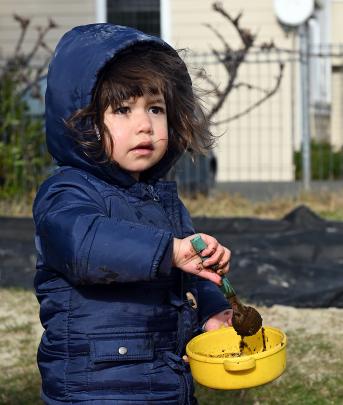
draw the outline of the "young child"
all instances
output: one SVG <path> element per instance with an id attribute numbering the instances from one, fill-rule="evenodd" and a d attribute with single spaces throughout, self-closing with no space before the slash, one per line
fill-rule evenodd
<path id="1" fill-rule="evenodd" d="M 130 28 L 105 24 L 95 24 L 75 28 L 65 34 L 57 46 L 49 68 L 46 98 L 46 128 L 48 149 L 60 168 L 39 189 L 33 208 L 38 256 L 35 289 L 41 307 L 40 316 L 44 331 L 38 351 L 38 363 L 42 379 L 42 399 L 47 405 L 68 404 L 116 405 L 135 404 L 196 404 L 189 366 L 184 356 L 186 343 L 197 333 L 231 324 L 231 314 L 226 300 L 218 287 L 221 275 L 229 270 L 230 251 L 209 235 L 201 234 L 208 246 L 202 255 L 210 257 L 202 263 L 189 242 L 195 236 L 189 215 L 179 199 L 174 182 L 159 182 L 187 147 L 199 152 L 211 144 L 212 138 L 192 88 L 192 84 L 185 65 L 175 50 L 161 40 Z M 216 264 L 218 271 L 210 270 Z"/>

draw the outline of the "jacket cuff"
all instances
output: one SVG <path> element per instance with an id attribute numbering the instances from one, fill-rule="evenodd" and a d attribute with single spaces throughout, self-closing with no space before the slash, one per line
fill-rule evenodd
<path id="1" fill-rule="evenodd" d="M 222 311 L 223 311 L 231 307 L 218 286 L 212 282 L 207 280 L 200 280 L 197 284 L 198 291 L 199 317 L 199 323 L 202 327 L 208 319 Z"/>
<path id="2" fill-rule="evenodd" d="M 159 249 L 162 253 L 158 259 L 154 268 L 152 278 L 160 277 L 160 276 L 164 277 L 169 275 L 171 272 L 172 266 L 173 244 L 173 238 L 171 234 L 165 234 L 162 239 L 160 244 L 161 249 Z"/>

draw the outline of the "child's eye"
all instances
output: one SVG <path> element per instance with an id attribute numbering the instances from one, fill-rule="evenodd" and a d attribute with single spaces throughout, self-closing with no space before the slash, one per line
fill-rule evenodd
<path id="1" fill-rule="evenodd" d="M 166 111 L 165 110 L 163 107 L 157 106 L 151 106 L 149 109 L 152 113 L 157 115 L 158 114 L 162 114 Z"/>
<path id="2" fill-rule="evenodd" d="M 119 108 L 115 109 L 115 114 L 125 114 L 129 113 L 130 109 L 129 107 L 125 106 L 120 106 L 122 107 L 117 107 Z"/>

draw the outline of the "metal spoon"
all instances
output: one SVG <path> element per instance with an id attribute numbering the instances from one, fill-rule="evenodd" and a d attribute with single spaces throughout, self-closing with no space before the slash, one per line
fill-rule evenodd
<path id="1" fill-rule="evenodd" d="M 236 295 L 235 291 L 228 279 L 224 276 L 222 276 L 222 289 L 226 298 L 227 298 L 233 311 L 232 321 L 232 325 L 239 336 L 250 336 L 256 334 L 262 325 L 262 318 L 259 312 L 254 308 L 250 306 L 246 306 L 241 303 Z M 200 235 L 196 235 L 191 241 L 192 247 L 204 262 L 208 257 L 201 256 L 201 253 L 207 246 L 205 242 Z M 217 270 L 213 265 L 212 269 L 215 271 Z"/>

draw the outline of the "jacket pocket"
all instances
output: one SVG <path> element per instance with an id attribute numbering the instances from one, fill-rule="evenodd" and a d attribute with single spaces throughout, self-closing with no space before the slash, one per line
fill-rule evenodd
<path id="1" fill-rule="evenodd" d="M 151 382 L 149 372 L 154 354 L 154 348 L 152 334 L 139 332 L 141 333 L 117 333 L 109 335 L 96 335 L 89 336 L 90 342 L 89 364 L 88 373 L 88 390 L 106 393 L 110 399 L 112 394 L 116 393 L 114 398 L 119 398 L 123 395 L 128 395 L 133 392 L 150 392 L 151 386 Z"/>
<path id="2" fill-rule="evenodd" d="M 90 357 L 92 362 L 95 363 L 105 362 L 151 360 L 153 359 L 154 350 L 152 334 L 146 333 L 136 334 L 123 333 L 104 337 L 105 336 L 95 337 L 94 335 L 90 336 Z"/>

